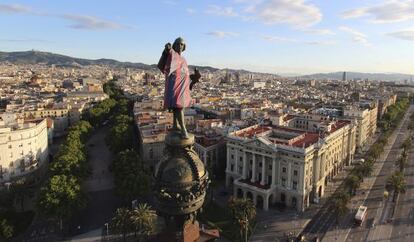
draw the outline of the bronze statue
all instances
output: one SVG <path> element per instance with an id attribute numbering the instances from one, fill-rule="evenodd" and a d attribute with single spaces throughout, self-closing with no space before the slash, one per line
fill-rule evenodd
<path id="1" fill-rule="evenodd" d="M 198 82 L 201 76 L 198 70 L 196 68 L 194 74 L 190 75 L 189 74 L 188 66 L 186 60 L 181 55 L 185 49 L 186 45 L 183 39 L 180 37 L 174 41 L 172 48 L 170 43 L 167 43 L 158 63 L 158 67 L 165 75 L 165 82 L 164 105 L 165 108 L 173 112 L 173 130 L 181 130 L 181 137 L 187 139 L 189 138 L 185 124 L 183 108 L 190 107 L 191 101 L 190 90 L 192 90 L 194 84 Z M 179 124 L 180 128 L 176 125 Z"/>

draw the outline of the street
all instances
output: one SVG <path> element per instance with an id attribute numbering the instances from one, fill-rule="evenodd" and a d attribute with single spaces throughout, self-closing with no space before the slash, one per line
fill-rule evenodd
<path id="1" fill-rule="evenodd" d="M 414 160 L 413 145 L 412 145 L 408 154 L 408 161 L 404 171 L 407 186 L 406 187 L 406 194 L 400 194 L 397 203 L 392 224 L 393 228 L 391 236 L 391 240 L 400 241 L 413 241 L 414 237 L 414 174 Z"/>
<path id="2" fill-rule="evenodd" d="M 88 149 L 88 163 L 91 170 L 91 175 L 85 180 L 84 185 L 87 192 L 88 190 L 88 202 L 87 207 L 81 210 L 73 216 L 70 222 L 70 232 L 71 236 L 76 235 L 100 228 L 111 219 L 117 207 L 121 207 L 122 203 L 121 199 L 115 193 L 114 189 L 113 176 L 109 169 L 113 156 L 106 144 L 105 138 L 109 130 L 109 126 L 103 126 L 94 132 L 87 143 Z"/>
<path id="3" fill-rule="evenodd" d="M 384 151 L 379 159 L 374 165 L 374 170 L 372 175 L 364 180 L 357 192 L 356 196 L 352 197 L 350 204 L 350 212 L 340 221 L 339 225 L 335 227 L 331 226 L 329 230 L 324 234 L 323 241 L 373 241 L 384 240 L 386 241 L 391 239 L 391 233 L 393 229 L 393 224 L 387 223 L 389 216 L 392 216 L 392 200 L 390 197 L 387 201 L 384 197 L 385 185 L 389 176 L 398 168 L 395 163 L 402 151 L 401 146 L 404 141 L 408 136 L 407 128 L 409 117 L 414 110 L 412 105 L 406 113 L 403 120 L 392 135 L 389 137 L 388 144 L 384 147 Z M 353 220 L 356 210 L 361 205 L 368 206 L 367 217 L 361 226 L 355 226 Z M 399 209 L 397 205 L 396 215 Z M 409 162 L 411 166 L 412 161 Z"/>

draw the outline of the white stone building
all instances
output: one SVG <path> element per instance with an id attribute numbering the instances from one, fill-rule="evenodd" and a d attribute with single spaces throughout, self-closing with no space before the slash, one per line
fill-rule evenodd
<path id="1" fill-rule="evenodd" d="M 28 122 L 12 122 L 13 119 L 9 119 L 3 115 L 0 124 L 0 185 L 19 177 L 24 176 L 38 170 L 42 169 L 48 160 L 48 139 L 47 120 Z"/>
<path id="2" fill-rule="evenodd" d="M 355 126 L 349 121 L 331 121 L 326 126 L 325 133 L 306 131 L 294 128 L 275 126 L 262 126 L 256 125 L 231 133 L 226 137 L 227 147 L 226 185 L 233 188 L 234 196 L 251 198 L 258 207 L 268 210 L 270 204 L 279 203 L 295 208 L 299 211 L 305 210 L 311 201 L 317 202 L 324 193 L 325 187 L 330 180 L 345 166 L 351 164 L 355 150 Z"/>

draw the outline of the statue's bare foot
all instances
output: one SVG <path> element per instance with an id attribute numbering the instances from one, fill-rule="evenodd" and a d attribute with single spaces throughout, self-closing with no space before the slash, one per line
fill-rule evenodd
<path id="1" fill-rule="evenodd" d="M 184 139 L 189 139 L 190 138 L 187 131 L 186 130 L 181 132 L 181 137 Z"/>

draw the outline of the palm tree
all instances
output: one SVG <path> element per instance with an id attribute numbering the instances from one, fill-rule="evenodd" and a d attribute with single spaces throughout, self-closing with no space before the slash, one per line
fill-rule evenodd
<path id="1" fill-rule="evenodd" d="M 134 209 L 131 213 L 131 217 L 130 217 L 136 233 L 137 233 L 141 236 L 139 236 L 139 241 L 141 241 L 143 235 L 144 236 L 149 236 L 154 230 L 155 226 L 156 212 L 150 208 L 152 207 L 145 203 L 142 204 L 138 204 L 137 208 Z"/>
<path id="2" fill-rule="evenodd" d="M 387 185 L 387 189 L 390 190 L 394 190 L 393 201 L 394 203 L 397 197 L 399 193 L 405 193 L 406 187 L 406 183 L 405 178 L 403 173 L 399 171 L 396 171 L 395 173 L 388 178 Z"/>
<path id="3" fill-rule="evenodd" d="M 118 233 L 122 234 L 124 242 L 126 241 L 126 236 L 131 230 L 131 217 L 130 215 L 131 211 L 127 208 L 118 208 L 116 211 L 114 216 L 110 224 L 111 230 L 112 230 L 116 233 Z"/>
<path id="4" fill-rule="evenodd" d="M 335 212 L 336 216 L 336 220 L 338 223 L 339 218 L 344 216 L 348 211 L 347 203 L 349 202 L 350 198 L 349 194 L 346 192 L 341 190 L 334 194 L 333 201 L 333 208 Z"/>
<path id="5" fill-rule="evenodd" d="M 10 225 L 6 219 L 0 219 L 0 240 L 3 241 L 7 241 L 13 236 L 14 228 Z"/>
<path id="6" fill-rule="evenodd" d="M 363 182 L 363 178 L 368 176 L 372 173 L 373 169 L 373 162 L 367 161 L 358 165 L 355 169 L 356 174 L 360 174 L 359 175 L 362 179 Z"/>
<path id="7" fill-rule="evenodd" d="M 408 137 L 404 142 L 401 147 L 405 149 L 403 150 L 406 150 L 410 148 L 411 147 L 411 143 L 412 143 L 411 137 Z"/>
<path id="8" fill-rule="evenodd" d="M 399 166 L 400 172 L 403 172 L 404 169 L 406 164 L 407 164 L 407 153 L 405 149 L 404 149 L 401 156 L 399 158 L 396 162 L 397 165 Z"/>
<path id="9" fill-rule="evenodd" d="M 240 237 L 243 238 L 243 230 L 244 232 L 244 241 L 248 242 L 247 241 L 249 226 L 254 220 L 256 216 L 256 208 L 254 204 L 250 199 L 242 198 L 238 198 L 230 197 L 228 204 L 233 220 L 234 223 L 239 226 L 240 232 Z"/>
<path id="10" fill-rule="evenodd" d="M 346 186 L 349 188 L 351 193 L 354 194 L 356 190 L 359 186 L 361 182 L 361 177 L 352 174 L 352 175 L 347 178 L 345 182 Z"/>

